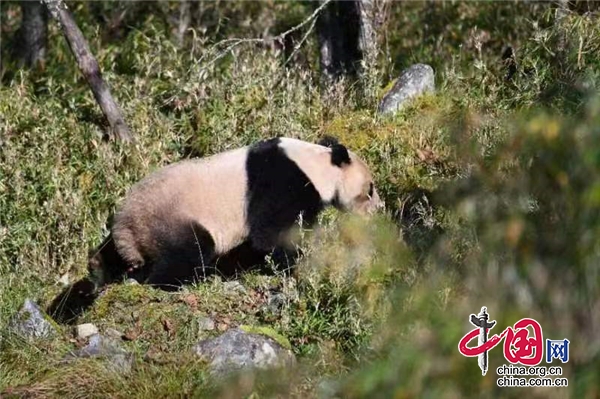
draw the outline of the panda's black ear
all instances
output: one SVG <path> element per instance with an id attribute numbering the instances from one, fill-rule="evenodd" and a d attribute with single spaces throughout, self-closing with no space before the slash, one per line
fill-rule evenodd
<path id="1" fill-rule="evenodd" d="M 346 147 L 340 144 L 336 144 L 331 147 L 332 151 L 331 160 L 332 164 L 337 165 L 335 166 L 341 167 L 344 163 L 349 165 L 351 162 L 348 151 Z"/>
<path id="2" fill-rule="evenodd" d="M 339 142 L 336 138 L 332 136 L 326 135 L 321 138 L 318 143 L 320 145 L 331 148 L 335 145 L 339 144 Z"/>
<path id="3" fill-rule="evenodd" d="M 331 161 L 333 165 L 340 167 L 344 164 L 350 164 L 351 162 L 347 148 L 343 145 L 334 137 L 326 135 L 322 137 L 318 144 L 327 147 L 331 148 Z"/>

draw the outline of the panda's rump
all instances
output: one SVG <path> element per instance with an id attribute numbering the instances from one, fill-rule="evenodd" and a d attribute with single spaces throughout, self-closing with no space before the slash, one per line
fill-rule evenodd
<path id="1" fill-rule="evenodd" d="M 149 265 L 151 269 L 172 268 L 180 269 L 182 274 L 191 267 L 205 267 L 214 259 L 215 255 L 224 253 L 243 241 L 246 233 L 244 200 L 246 186 L 244 168 L 246 151 L 237 150 L 202 160 L 184 161 L 165 168 L 143 180 L 133 187 L 116 215 L 112 232 L 119 252 L 127 262 L 135 268 L 144 268 Z"/>

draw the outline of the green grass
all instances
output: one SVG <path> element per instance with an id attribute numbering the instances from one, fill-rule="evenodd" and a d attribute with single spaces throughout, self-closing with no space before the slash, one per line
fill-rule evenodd
<path id="1" fill-rule="evenodd" d="M 302 3 L 277 3 L 262 7 L 249 3 L 206 6 L 215 31 L 179 50 L 171 41 L 162 16 L 175 5 L 133 4 L 140 16 L 119 41 L 107 39 L 92 19 L 93 10 L 84 2 L 73 7 L 137 140 L 135 146 L 103 141 L 103 120 L 56 27 L 51 28 L 51 44 L 45 72 L 11 71 L 3 76 L 0 99 L 0 391 L 4 395 L 43 397 L 238 397 L 305 396 L 376 397 L 597 397 L 600 368 L 597 313 L 600 308 L 599 239 L 600 102 L 597 95 L 600 37 L 597 15 L 570 14 L 556 27 L 550 5 L 451 2 L 393 5 L 386 27 L 388 34 L 380 64 L 382 83 L 368 92 L 380 93 L 401 68 L 413 62 L 430 62 L 436 69 L 437 93 L 417 99 L 395 117 L 377 117 L 374 99 L 361 94 L 360 86 L 348 81 L 326 91 L 318 85 L 316 45 L 313 39 L 302 51 L 307 64 L 282 69 L 280 56 L 263 47 L 243 46 L 217 64 L 207 64 L 210 43 L 227 36 L 257 37 L 275 19 L 282 27 L 297 23 L 308 10 Z M 28 296 L 45 307 L 61 290 L 59 279 L 66 274 L 71 282 L 86 275 L 87 252 L 106 236 L 106 221 L 130 185 L 153 170 L 186 157 L 209 155 L 279 134 L 314 141 L 323 134 L 334 135 L 369 163 L 386 206 L 386 213 L 367 223 L 332 211 L 325 212 L 316 227 L 297 236 L 304 255 L 292 275 L 250 272 L 239 277 L 247 292 L 230 291 L 219 277 L 168 293 L 146 286 L 112 285 L 81 319 L 105 330 L 115 327 L 130 339 L 122 344 L 136 359 L 130 374 L 117 374 L 101 360 L 83 359 L 65 365 L 60 360 L 77 346 L 70 326 L 58 326 L 59 334 L 51 339 L 27 343 L 5 329 L 10 319 Z M 543 325 L 545 337 L 571 339 L 571 361 L 564 366 L 570 387 L 559 391 L 496 388 L 493 374 L 482 378 L 475 360 L 460 356 L 456 343 L 469 329 L 468 316 L 485 304 L 502 329 L 523 317 L 534 317 Z M 193 344 L 236 326 L 264 332 L 290 344 L 299 361 L 296 368 L 276 376 L 265 373 L 236 375 L 225 381 L 211 381 L 204 364 L 191 354 Z M 508 41 L 517 49 L 518 71 L 509 82 L 498 56 Z M 3 32 L 13 33 L 18 23 L 15 7 L 2 9 Z M 265 305 L 269 294 L 282 291 L 286 302 L 279 312 L 270 312 Z M 198 331 L 197 318 L 207 316 L 215 319 L 215 331 Z M 504 363 L 498 348 L 489 354 L 492 367 Z M 555 51 L 557 41 L 564 40 L 564 51 Z M 236 23 L 245 18 L 256 20 L 256 24 Z"/>

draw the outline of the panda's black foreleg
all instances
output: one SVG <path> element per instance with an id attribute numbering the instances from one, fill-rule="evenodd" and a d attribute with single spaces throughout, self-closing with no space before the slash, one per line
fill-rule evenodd
<path id="1" fill-rule="evenodd" d="M 258 251 L 263 251 L 270 252 L 282 242 L 282 232 L 287 231 L 288 227 L 292 223 L 283 223 L 275 218 L 265 217 L 265 220 L 258 220 L 250 223 L 249 241 L 252 248 Z"/>
<path id="2" fill-rule="evenodd" d="M 289 274 L 296 264 L 298 259 L 302 255 L 301 250 L 296 248 L 292 245 L 286 243 L 275 248 L 272 253 L 272 258 L 276 268 L 276 270 Z"/>
<path id="3" fill-rule="evenodd" d="M 122 258 L 117 249 L 112 234 L 109 234 L 100 245 L 89 252 L 88 268 L 90 279 L 95 285 L 95 289 L 99 289 L 108 284 L 121 280 L 126 273 L 129 266 L 127 262 Z"/>
<path id="4" fill-rule="evenodd" d="M 274 268 L 267 265 L 265 271 L 269 270 L 273 271 L 289 273 L 293 268 L 300 255 L 299 250 L 287 239 L 285 234 L 290 228 L 278 227 L 271 229 L 264 228 L 256 229 L 251 237 L 251 244 L 254 250 L 262 252 L 266 254 L 270 254 L 272 259 Z"/>
<path id="5" fill-rule="evenodd" d="M 210 233 L 202 226 L 194 221 L 180 224 L 177 228 L 161 233 L 157 253 L 150 265 L 150 271 L 146 282 L 150 284 L 166 290 L 176 290 L 183 284 L 202 279 L 209 275 L 214 273 L 215 245 Z"/>
<path id="6" fill-rule="evenodd" d="M 88 267 L 89 275 L 67 287 L 53 300 L 47 309 L 47 313 L 56 321 L 60 323 L 73 323 L 86 310 L 92 306 L 99 293 L 100 289 L 107 284 L 119 280 L 124 275 L 127 268 L 126 262 L 120 256 L 117 251 L 115 245 L 112 235 L 110 233 L 99 246 L 90 251 L 89 256 Z"/>

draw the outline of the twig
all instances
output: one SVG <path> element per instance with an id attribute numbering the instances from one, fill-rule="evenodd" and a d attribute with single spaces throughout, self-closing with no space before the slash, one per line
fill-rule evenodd
<path id="1" fill-rule="evenodd" d="M 318 19 L 314 18 L 310 27 L 309 27 L 307 31 L 298 44 L 294 46 L 294 49 L 290 55 L 286 60 L 282 66 L 286 66 L 292 59 L 295 56 L 302 46 L 307 39 L 309 35 L 313 30 L 315 26 L 317 20 Z M 329 3 L 332 0 L 328 0 Z"/>
<path id="2" fill-rule="evenodd" d="M 248 38 L 244 39 L 236 38 L 225 39 L 212 46 L 208 53 L 211 53 L 213 49 L 216 49 L 226 44 L 232 43 L 228 47 L 223 50 L 207 63 L 201 70 L 204 70 L 225 56 L 238 46 L 242 44 L 255 43 L 263 43 L 282 40 L 287 36 L 301 29 L 310 22 L 312 23 L 308 31 L 297 46 L 296 45 L 291 55 L 286 61 L 284 65 L 286 65 L 297 52 L 302 44 L 305 42 L 309 34 L 314 28 L 317 18 L 320 13 L 332 0 L 326 0 L 306 19 L 299 24 L 276 36 L 269 38 Z M 197 60 L 200 62 L 204 59 L 204 55 Z"/>
<path id="3" fill-rule="evenodd" d="M 290 55 L 283 64 L 284 69 L 288 64 L 298 52 L 314 28 L 316 23 L 316 18 L 315 18 L 305 34 L 297 45 L 294 46 L 294 49 Z M 285 73 L 280 73 L 280 75 L 277 79 L 271 86 L 269 89 L 270 92 L 273 92 L 281 83 L 285 77 Z M 263 101 L 258 108 L 260 108 L 264 105 L 265 101 Z M 258 80 L 261 81 L 265 79 L 265 78 Z M 332 1 L 330 0 L 327 2 Z"/>
<path id="4" fill-rule="evenodd" d="M 321 4 L 308 18 L 299 24 L 285 32 L 277 36 L 276 37 L 276 38 L 281 39 L 288 35 L 300 29 L 307 24 L 312 20 L 316 20 L 317 15 L 333 0 L 327 0 Z"/>

